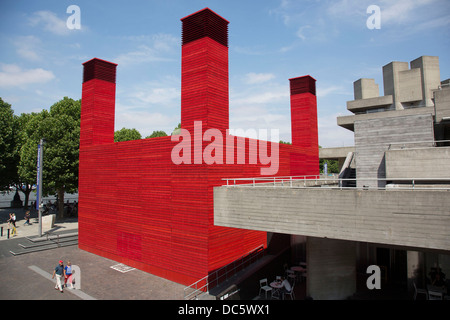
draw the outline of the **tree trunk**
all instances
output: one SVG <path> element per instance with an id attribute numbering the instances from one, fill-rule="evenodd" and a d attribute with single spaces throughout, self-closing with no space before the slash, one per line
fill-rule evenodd
<path id="1" fill-rule="evenodd" d="M 59 219 L 63 219 L 64 215 L 64 187 L 59 187 L 57 191 L 58 193 L 58 217 Z"/>
<path id="2" fill-rule="evenodd" d="M 26 210 L 30 209 L 28 207 L 29 195 L 31 191 L 30 188 L 29 190 L 27 186 L 27 190 L 26 188 L 25 192 L 23 192 L 25 196 L 24 203 L 24 209 Z"/>
<path id="3" fill-rule="evenodd" d="M 32 185 L 26 184 L 26 189 L 24 190 L 21 188 L 18 189 L 23 193 L 25 197 L 24 204 L 24 209 L 27 210 L 28 210 L 28 206 L 29 196 L 33 188 L 32 189 Z"/>

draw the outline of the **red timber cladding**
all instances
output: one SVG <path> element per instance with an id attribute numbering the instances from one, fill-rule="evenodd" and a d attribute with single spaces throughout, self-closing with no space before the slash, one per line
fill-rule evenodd
<path id="1" fill-rule="evenodd" d="M 172 148 L 179 142 L 172 142 L 170 137 L 164 137 L 114 143 L 115 64 L 94 58 L 84 64 L 84 74 L 80 142 L 79 199 L 79 248 L 112 259 L 182 284 L 188 285 L 224 266 L 261 245 L 267 246 L 265 232 L 214 226 L 213 201 L 213 187 L 225 184 L 222 178 L 260 176 L 260 168 L 270 166 L 259 163 L 249 164 L 250 142 L 255 140 L 240 137 L 227 140 L 224 133 L 223 144 L 233 141 L 234 150 L 231 156 L 233 163 L 227 161 L 226 148 L 223 149 L 223 164 L 173 164 L 171 157 Z M 228 50 L 224 35 L 228 22 L 206 9 L 181 20 L 192 28 L 183 32 L 182 65 L 182 128 L 189 130 L 192 138 L 190 150 L 194 151 L 193 121 L 202 121 L 203 132 L 209 128 L 217 128 L 223 132 L 228 128 Z M 298 171 L 304 174 L 315 174 L 318 168 L 309 168 L 304 164 L 314 152 L 314 146 L 309 146 L 305 140 L 302 146 L 279 145 L 279 159 L 273 159 L 280 168 L 274 175 L 288 176 Z M 219 27 L 209 24 L 205 34 L 191 36 L 189 32 L 202 16 L 209 23 L 216 21 Z M 245 154 L 245 164 L 238 163 L 240 153 Z M 313 113 L 311 109 L 301 124 L 310 125 L 307 116 Z M 244 148 L 238 144 L 237 140 L 245 140 Z M 202 152 L 209 142 L 203 142 Z M 313 161 L 305 163 L 312 165 Z"/>
<path id="2" fill-rule="evenodd" d="M 293 166 L 293 175 L 314 175 L 319 174 L 318 136 L 317 117 L 317 103 L 315 85 L 316 80 L 308 75 L 301 77 L 290 79 L 291 103 L 291 116 L 292 146 L 298 147 L 302 150 L 302 154 L 292 154 L 291 159 Z"/>
<path id="3" fill-rule="evenodd" d="M 203 130 L 210 128 L 216 128 L 224 132 L 228 127 L 229 123 L 228 54 L 228 21 L 206 8 L 182 19 L 182 77 L 181 102 L 182 106 L 181 127 L 192 131 L 194 121 L 199 120 L 203 121 Z"/>

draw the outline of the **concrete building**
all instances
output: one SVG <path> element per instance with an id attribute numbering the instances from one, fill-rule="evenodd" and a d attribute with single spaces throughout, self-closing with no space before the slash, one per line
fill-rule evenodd
<path id="1" fill-rule="evenodd" d="M 307 260 L 308 268 L 306 289 L 308 295 L 316 299 L 345 299 L 355 294 L 363 283 L 357 279 L 367 279 L 366 269 L 370 265 L 381 266 L 383 286 L 396 286 L 413 297 L 414 285 L 425 289 L 437 267 L 450 278 L 450 80 L 440 81 L 439 57 L 423 56 L 409 62 L 392 62 L 382 67 L 384 96 L 380 96 L 378 84 L 372 79 L 360 79 L 354 82 L 354 101 L 347 101 L 347 108 L 353 115 L 337 117 L 337 125 L 354 132 L 355 147 L 346 149 L 338 148 L 320 149 L 321 159 L 339 159 L 342 170 L 338 180 L 303 184 L 291 178 L 283 178 L 268 185 L 260 184 L 255 187 L 216 187 L 214 191 L 214 219 L 216 225 L 287 234 L 291 234 L 292 256 L 293 262 L 303 259 Z"/>

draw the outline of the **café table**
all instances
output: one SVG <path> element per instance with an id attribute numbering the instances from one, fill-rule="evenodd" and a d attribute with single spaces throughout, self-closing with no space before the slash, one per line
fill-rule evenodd
<path id="1" fill-rule="evenodd" d="M 280 296 L 280 289 L 283 288 L 283 285 L 281 281 L 277 280 L 276 280 L 272 282 L 271 281 L 270 285 L 274 290 L 272 294 L 273 297 L 276 296 L 279 298 Z"/>
<path id="2" fill-rule="evenodd" d="M 290 270 L 300 274 L 300 276 L 304 275 L 307 271 L 307 269 L 301 266 L 294 266 L 290 268 Z M 301 282 L 301 277 L 300 280 Z"/>
<path id="3" fill-rule="evenodd" d="M 292 271 L 297 272 L 306 272 L 306 269 L 304 267 L 300 266 L 294 266 L 290 268 Z"/>

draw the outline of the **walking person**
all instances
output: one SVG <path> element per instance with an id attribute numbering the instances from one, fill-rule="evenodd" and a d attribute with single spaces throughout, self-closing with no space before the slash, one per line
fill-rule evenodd
<path id="1" fill-rule="evenodd" d="M 28 211 L 30 210 L 26 211 L 25 215 L 26 223 L 25 221 L 24 225 L 30 225 L 30 211 Z"/>
<path id="2" fill-rule="evenodd" d="M 61 293 L 63 293 L 62 280 L 61 282 L 62 277 L 65 277 L 65 272 L 63 262 L 64 261 L 60 260 L 58 266 L 56 266 L 53 272 L 52 279 L 54 279 L 56 275 L 56 282 L 55 289 L 57 290 L 59 289 Z"/>
<path id="3" fill-rule="evenodd" d="M 70 285 L 70 288 L 73 289 L 72 274 L 72 269 L 71 262 L 69 261 L 67 261 L 67 264 L 65 268 L 65 284 L 64 284 L 66 288 L 68 287 L 67 283 L 71 284 Z"/>
<path id="4" fill-rule="evenodd" d="M 16 217 L 14 213 L 10 213 L 10 219 L 8 221 L 9 225 L 12 225 L 12 229 L 11 236 L 16 235 L 17 235 L 16 226 Z"/>

